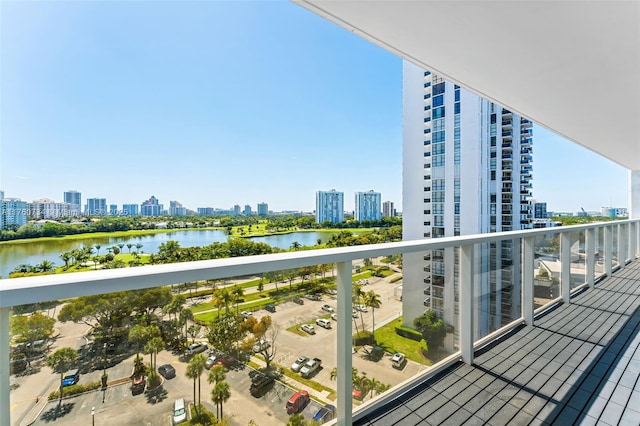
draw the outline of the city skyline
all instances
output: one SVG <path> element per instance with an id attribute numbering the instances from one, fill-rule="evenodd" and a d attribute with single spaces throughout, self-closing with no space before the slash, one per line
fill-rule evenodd
<path id="1" fill-rule="evenodd" d="M 165 203 L 176 199 L 192 210 L 204 205 L 222 208 L 267 202 L 272 211 L 294 210 L 313 211 L 316 190 L 338 188 L 347 195 L 372 188 L 401 207 L 402 113 L 402 60 L 291 3 L 77 3 L 4 3 L 2 17 L 2 107 L 0 111 L 0 186 L 8 196 L 30 201 L 47 197 L 60 202 L 62 192 L 75 188 L 87 198 L 104 198 L 119 205 L 146 199 L 152 194 Z M 627 206 L 627 188 L 618 184 L 628 173 L 623 168 L 534 124 L 535 141 L 533 199 L 547 202 L 550 211 L 598 210 L 603 206 Z M 345 210 L 354 210 L 351 197 L 346 197 Z M 581 179 L 568 179 L 568 175 L 581 175 Z"/>

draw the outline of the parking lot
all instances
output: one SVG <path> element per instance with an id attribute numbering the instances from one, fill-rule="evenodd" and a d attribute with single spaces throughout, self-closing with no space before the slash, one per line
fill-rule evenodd
<path id="1" fill-rule="evenodd" d="M 58 402 L 39 403 L 42 409 L 34 424 L 87 424 L 93 420 L 95 424 L 152 425 L 171 425 L 171 413 L 174 400 L 181 397 L 193 403 L 193 381 L 184 377 L 188 360 L 168 351 L 161 351 L 158 355 L 157 365 L 171 363 L 176 369 L 176 378 L 165 381 L 160 392 L 153 396 L 146 393 L 133 396 L 128 384 L 109 387 L 106 392 L 98 391 L 67 399 L 58 408 Z M 284 368 L 289 368 L 295 359 L 302 355 L 322 359 L 322 367 L 311 375 L 310 379 L 332 389 L 336 386 L 335 380 L 331 380 L 331 371 L 336 365 L 336 337 L 335 320 L 330 320 L 333 328 L 327 329 L 315 325 L 315 335 L 293 333 L 287 329 L 331 314 L 322 305 L 336 306 L 335 295 L 324 294 L 321 300 L 315 301 L 304 299 L 304 305 L 289 302 L 277 305 L 275 313 L 264 310 L 255 311 L 253 315 L 258 319 L 264 315 L 270 315 L 280 329 L 275 345 L 277 352 L 273 361 Z M 226 378 L 231 387 L 231 397 L 224 405 L 224 414 L 230 418 L 231 424 L 246 425 L 251 419 L 261 425 L 280 425 L 287 422 L 288 418 L 284 406 L 296 389 L 279 383 L 258 399 L 249 394 L 250 380 L 248 366 L 242 369 L 229 371 Z M 389 385 L 395 385 L 420 372 L 425 366 L 410 361 L 400 370 L 391 367 L 391 354 L 386 354 L 377 362 L 367 360 L 363 351 L 353 354 L 353 365 L 358 371 Z M 401 303 L 394 298 L 394 289 L 399 283 L 389 283 L 389 279 L 371 278 L 363 290 L 373 290 L 380 295 L 381 307 L 375 311 L 376 324 L 400 315 Z M 12 385 L 22 393 L 16 400 L 16 408 L 19 403 L 29 404 L 19 399 L 26 395 L 24 386 L 34 384 L 43 390 L 33 393 L 44 397 L 59 384 L 59 376 L 52 373 L 48 367 L 41 367 L 38 371 L 19 377 L 12 377 Z M 117 353 L 121 357 L 107 367 L 110 381 L 131 375 L 134 353 Z M 56 346 L 69 346 L 78 348 L 87 343 L 81 336 L 79 324 L 62 324 L 65 329 L 74 329 L 77 335 L 65 331 Z M 202 403 L 215 413 L 215 408 L 210 399 L 211 385 L 206 382 L 206 370 L 202 377 Z M 99 381 L 102 370 L 84 369 L 79 383 Z M 307 389 L 313 397 L 322 402 L 335 404 L 335 400 L 329 399 L 329 392 Z M 309 420 L 322 405 L 312 401 L 302 412 Z M 17 425 L 29 419 L 30 415 L 14 416 L 14 405 L 12 405 L 12 422 Z M 364 327 L 371 329 L 371 312 L 364 313 Z M 306 389 L 305 386 L 288 378 L 293 387 Z M 362 328 L 361 319 L 357 317 L 358 328 Z"/>

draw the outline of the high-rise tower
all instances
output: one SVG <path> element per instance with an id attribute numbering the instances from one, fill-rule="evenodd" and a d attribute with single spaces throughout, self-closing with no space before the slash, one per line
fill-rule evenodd
<path id="1" fill-rule="evenodd" d="M 511 112 L 406 61 L 403 66 L 403 238 L 407 240 L 515 230 L 529 228 L 531 221 L 532 122 Z M 455 302 L 458 285 L 458 251 L 452 248 L 425 253 L 405 255 L 403 273 L 403 317 L 407 325 L 428 308 L 434 310 L 450 324 L 457 325 L 458 306 Z M 520 302 L 519 286 L 511 285 L 519 274 L 518 263 L 511 261 L 520 253 L 510 240 L 476 249 L 476 294 L 482 315 L 476 319 L 476 331 L 483 335 L 511 319 Z"/>

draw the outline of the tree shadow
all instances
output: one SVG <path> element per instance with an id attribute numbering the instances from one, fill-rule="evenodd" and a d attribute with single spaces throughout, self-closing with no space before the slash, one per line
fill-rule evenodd
<path id="1" fill-rule="evenodd" d="M 46 422 L 52 422 L 70 413 L 76 403 L 69 402 L 64 403 L 58 403 L 53 407 L 46 411 L 41 414 L 40 418 Z"/>
<path id="2" fill-rule="evenodd" d="M 147 401 L 147 403 L 152 404 L 156 404 L 161 402 L 167 399 L 168 393 L 163 387 L 159 387 L 150 391 L 146 391 L 145 394 Z"/>

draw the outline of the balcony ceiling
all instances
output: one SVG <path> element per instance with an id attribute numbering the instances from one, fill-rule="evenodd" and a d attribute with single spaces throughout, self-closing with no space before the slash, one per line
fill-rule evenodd
<path id="1" fill-rule="evenodd" d="M 629 169 L 640 170 L 640 1 L 398 1 L 349 1 L 293 0 L 299 5 L 420 66 L 445 76 L 449 79 Z"/>

